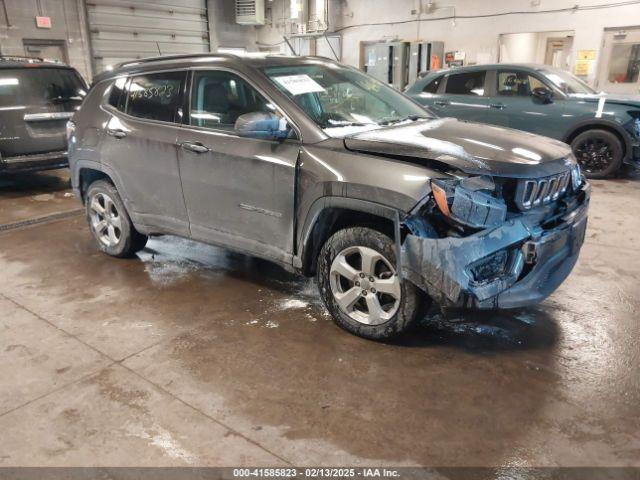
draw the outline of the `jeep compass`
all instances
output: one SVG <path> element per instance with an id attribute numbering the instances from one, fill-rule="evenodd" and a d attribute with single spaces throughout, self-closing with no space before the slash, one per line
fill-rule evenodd
<path id="1" fill-rule="evenodd" d="M 351 332 L 370 339 L 387 339 L 406 331 L 434 300 L 442 305 L 488 309 L 519 307 L 539 302 L 553 292 L 572 270 L 584 239 L 590 190 L 569 147 L 560 141 L 505 128 L 434 117 L 411 99 L 355 69 L 318 57 L 206 55 L 158 57 L 123 64 L 98 76 L 82 107 L 69 123 L 69 155 L 74 190 L 85 206 L 90 231 L 98 248 L 115 257 L 129 257 L 144 247 L 149 235 L 174 234 L 267 259 L 306 276 L 316 275 L 321 297 L 337 324 Z"/>

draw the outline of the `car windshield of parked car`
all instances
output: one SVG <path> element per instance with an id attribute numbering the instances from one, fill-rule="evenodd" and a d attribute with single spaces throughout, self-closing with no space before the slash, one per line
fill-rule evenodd
<path id="1" fill-rule="evenodd" d="M 430 113 L 395 90 L 356 70 L 331 64 L 268 67 L 263 70 L 276 87 L 290 98 L 329 135 L 339 137 L 355 131 L 366 130 L 402 122 L 409 122 L 424 118 L 433 118 Z"/>
<path id="2" fill-rule="evenodd" d="M 17 68 L 13 69 L 0 69 L 0 107 L 4 108 L 23 107 L 27 105 L 38 107 L 45 107 L 61 105 L 66 110 L 70 110 L 80 105 L 86 93 L 84 85 L 74 70 L 59 68 Z"/>
<path id="3" fill-rule="evenodd" d="M 559 70 L 542 70 L 541 73 L 550 81 L 564 93 L 570 95 L 576 94 L 581 95 L 594 94 L 597 92 L 594 90 L 581 80 L 567 72 Z"/>

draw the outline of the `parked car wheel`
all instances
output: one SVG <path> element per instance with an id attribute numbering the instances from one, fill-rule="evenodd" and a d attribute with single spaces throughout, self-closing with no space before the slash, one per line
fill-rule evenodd
<path id="1" fill-rule="evenodd" d="M 428 305 L 428 298 L 409 281 L 400 281 L 395 269 L 396 261 L 394 242 L 386 235 L 370 228 L 354 227 L 338 231 L 324 244 L 318 259 L 317 277 L 320 293 L 324 303 L 338 325 L 350 332 L 363 337 L 376 340 L 384 340 L 392 338 L 408 330 L 425 310 Z"/>
<path id="2" fill-rule="evenodd" d="M 138 232 L 133 226 L 115 186 L 105 180 L 99 180 L 92 183 L 88 189 L 86 199 L 86 215 L 92 235 L 98 248 L 109 255 L 116 257 L 129 257 L 145 247 L 148 237 Z"/>
<path id="3" fill-rule="evenodd" d="M 619 138 L 614 134 L 605 130 L 596 129 L 586 131 L 580 134 L 572 141 L 571 146 L 582 170 L 588 178 L 605 178 L 613 174 L 620 168 L 623 158 L 623 146 Z"/>

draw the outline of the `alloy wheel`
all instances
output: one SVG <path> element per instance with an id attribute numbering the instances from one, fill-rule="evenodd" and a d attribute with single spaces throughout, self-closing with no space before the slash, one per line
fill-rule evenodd
<path id="1" fill-rule="evenodd" d="M 107 247 L 114 247 L 119 243 L 122 237 L 122 218 L 113 200 L 106 193 L 97 193 L 90 199 L 90 214 L 91 226 L 98 240 Z"/>
<path id="2" fill-rule="evenodd" d="M 593 139 L 587 139 L 576 146 L 574 152 L 577 159 L 582 169 L 587 173 L 596 173 L 604 171 L 610 166 L 614 159 L 614 153 L 611 145 L 607 142 L 598 138 Z"/>
<path id="3" fill-rule="evenodd" d="M 341 310 L 351 318 L 363 324 L 370 325 L 379 325 L 391 319 L 399 309 L 401 298 L 401 288 L 400 281 L 391 263 L 380 253 L 370 248 L 362 246 L 353 246 L 343 250 L 334 259 L 330 268 L 330 287 L 335 300 Z"/>

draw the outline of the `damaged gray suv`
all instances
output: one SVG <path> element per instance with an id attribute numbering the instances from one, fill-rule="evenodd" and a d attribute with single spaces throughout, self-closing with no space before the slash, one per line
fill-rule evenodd
<path id="1" fill-rule="evenodd" d="M 267 259 L 306 276 L 317 276 L 321 297 L 337 323 L 354 334 L 373 339 L 387 339 L 406 331 L 434 300 L 441 305 L 487 309 L 519 307 L 539 302 L 552 293 L 571 272 L 584 239 L 590 190 L 569 147 L 558 141 L 514 130 L 449 119 L 436 119 L 412 100 L 356 70 L 320 57 L 198 55 L 154 58 L 123 64 L 97 78 L 80 110 L 69 123 L 69 156 L 74 190 L 86 207 L 86 216 L 96 245 L 110 256 L 127 257 L 144 247 L 149 235 L 174 234 Z"/>

